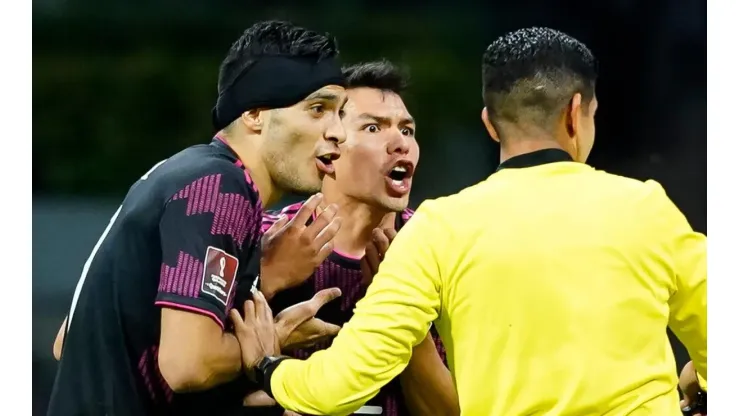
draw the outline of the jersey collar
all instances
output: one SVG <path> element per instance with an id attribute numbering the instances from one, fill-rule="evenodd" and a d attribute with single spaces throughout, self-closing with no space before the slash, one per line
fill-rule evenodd
<path id="1" fill-rule="evenodd" d="M 228 154 L 233 159 L 235 163 L 241 167 L 244 167 L 235 151 L 230 147 L 222 137 L 217 135 L 212 138 L 211 145 Z"/>
<path id="2" fill-rule="evenodd" d="M 566 152 L 560 149 L 543 149 L 513 157 L 501 163 L 496 171 L 512 168 L 526 168 L 551 163 L 573 161 L 572 157 Z"/>

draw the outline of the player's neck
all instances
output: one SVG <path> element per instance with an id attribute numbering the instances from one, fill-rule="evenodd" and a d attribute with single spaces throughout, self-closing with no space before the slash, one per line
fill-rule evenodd
<path id="1" fill-rule="evenodd" d="M 281 190 L 275 186 L 267 169 L 260 156 L 259 150 L 254 141 L 243 138 L 236 139 L 228 135 L 221 134 L 220 136 L 237 155 L 248 171 L 251 178 L 259 194 L 263 207 L 267 208 L 279 201 L 282 196 Z"/>
<path id="2" fill-rule="evenodd" d="M 333 203 L 339 207 L 337 216 L 342 219 L 342 225 L 334 240 L 335 251 L 346 254 L 352 257 L 360 257 L 364 255 L 365 247 L 372 239 L 372 229 L 377 228 L 393 228 L 395 221 L 396 213 L 378 208 L 345 196 L 335 196 L 330 192 L 323 191 L 324 199 L 323 207 Z"/>

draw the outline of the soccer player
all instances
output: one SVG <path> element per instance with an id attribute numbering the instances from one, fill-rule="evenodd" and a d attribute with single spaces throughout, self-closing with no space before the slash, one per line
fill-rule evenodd
<path id="1" fill-rule="evenodd" d="M 687 348 L 700 378 L 707 380 L 706 237 L 694 231 L 657 182 L 639 181 L 595 170 L 585 163 L 594 142 L 596 61 L 586 45 L 554 29 L 531 28 L 511 32 L 493 42 L 483 55 L 484 108 L 480 116 L 490 136 L 501 143 L 501 166 L 488 179 L 457 194 L 423 203 L 395 238 L 365 296 L 328 350 L 302 360 L 274 356 L 276 348 L 241 350 L 246 368 L 255 368 L 264 388 L 283 408 L 306 413 L 349 414 L 405 369 L 414 345 L 423 340 L 433 320 L 447 348 L 447 359 L 456 384 L 462 415 L 561 415 L 626 414 L 680 415 L 675 359 L 665 330 L 668 325 Z M 234 316 L 237 336 L 242 339 L 265 326 L 251 312 L 244 321 Z"/>
<path id="2" fill-rule="evenodd" d="M 333 162 L 339 155 L 338 145 L 346 139 L 339 112 L 347 98 L 335 43 L 331 37 L 283 22 L 261 22 L 246 30 L 231 48 L 220 69 L 218 83 L 219 97 L 212 116 L 218 135 L 208 144 L 193 146 L 154 166 L 133 185 L 86 262 L 72 301 L 59 368 L 50 403 L 49 415 L 113 415 L 188 414 L 199 406 L 196 400 L 180 393 L 206 390 L 242 375 L 239 342 L 227 329 L 226 314 L 233 302 L 235 285 L 249 273 L 248 264 L 258 261 L 263 290 L 269 294 L 302 283 L 331 251 L 331 241 L 339 226 L 335 206 L 331 205 L 309 226 L 288 223 L 275 235 L 260 262 L 258 247 L 263 206 L 269 206 L 286 191 L 311 193 L 320 190 L 322 176 L 333 173 Z M 306 205 L 306 218 L 321 202 L 321 197 L 313 196 Z M 218 414 L 222 401 L 201 402 L 202 407 Z"/>
<path id="3" fill-rule="evenodd" d="M 279 293 L 270 303 L 272 310 L 277 311 L 312 297 L 316 292 L 335 287 L 341 288 L 342 298 L 324 307 L 318 315 L 322 320 L 340 326 L 348 321 L 357 302 L 364 296 L 366 287 L 362 279 L 370 279 L 390 241 L 413 213 L 408 207 L 413 174 L 419 160 L 419 146 L 415 138 L 416 126 L 400 95 L 406 86 L 407 80 L 403 72 L 387 60 L 355 65 L 344 69 L 348 98 L 343 119 L 347 135 L 347 141 L 340 146 L 342 157 L 335 162 L 335 173 L 324 177 L 322 186 L 323 206 L 333 203 L 339 207 L 338 216 L 342 218 L 342 227 L 334 238 L 334 250 L 303 285 Z M 409 369 L 382 389 L 379 394 L 354 414 L 406 415 L 409 410 L 418 415 L 452 415 L 458 412 L 454 386 L 444 362 L 444 350 L 439 340 L 428 334 L 415 350 Z M 265 216 L 262 227 L 266 230 L 282 216 L 286 222 L 306 204 L 302 201 Z M 330 344 L 330 340 L 313 347 L 290 351 L 293 357 L 306 358 L 318 350 L 326 349 Z"/>

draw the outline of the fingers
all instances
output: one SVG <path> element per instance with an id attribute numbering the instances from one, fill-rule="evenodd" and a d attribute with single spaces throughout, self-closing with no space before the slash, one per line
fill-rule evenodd
<path id="1" fill-rule="evenodd" d="M 325 247 L 330 246 L 330 250 L 329 251 L 333 250 L 333 239 L 336 235 L 341 227 L 342 219 L 338 217 L 333 217 L 333 219 L 325 226 L 320 229 L 315 237 L 312 238 L 317 247 L 322 247 L 319 253 L 322 253 Z M 314 227 L 316 223 L 310 225 L 310 227 Z"/>
<path id="2" fill-rule="evenodd" d="M 330 288 L 321 290 L 314 295 L 311 300 L 299 303 L 288 308 L 279 313 L 276 319 L 287 331 L 291 332 L 299 325 L 314 317 L 321 307 L 342 295 L 340 288 Z"/>
<path id="3" fill-rule="evenodd" d="M 246 396 L 243 401 L 243 406 L 248 407 L 260 407 L 273 406 L 278 403 L 263 391 L 256 391 Z"/>
<path id="4" fill-rule="evenodd" d="M 325 322 L 317 318 L 313 318 L 323 324 L 319 332 L 320 332 L 322 337 L 332 337 L 336 336 L 340 332 L 341 328 L 340 326 Z"/>
<path id="5" fill-rule="evenodd" d="M 368 265 L 373 276 L 377 272 L 380 261 L 380 255 L 378 251 L 377 247 L 373 242 L 367 245 L 365 254 L 364 258 L 365 258 Z"/>
<path id="6" fill-rule="evenodd" d="M 320 213 L 309 226 L 308 225 L 306 230 L 307 236 L 313 239 L 318 235 L 321 230 L 328 226 L 328 225 L 336 215 L 338 211 L 338 206 L 335 204 L 330 204 L 324 209 Z"/>
<path id="7" fill-rule="evenodd" d="M 287 215 L 281 215 L 276 222 L 271 225 L 268 230 L 264 231 L 263 238 L 268 238 L 274 235 L 280 230 L 285 227 L 288 222 L 288 218 Z"/>
<path id="8" fill-rule="evenodd" d="M 330 288 L 321 290 L 315 294 L 309 302 L 311 303 L 314 308 L 314 316 L 318 311 L 319 309 L 328 303 L 340 297 L 342 293 L 339 288 L 333 287 L 335 288 Z"/>
<path id="9" fill-rule="evenodd" d="M 260 291 L 256 291 L 253 295 L 254 302 L 255 308 L 255 316 L 260 320 L 264 322 L 271 322 L 273 318 L 272 316 L 272 312 L 264 296 Z"/>
<path id="10" fill-rule="evenodd" d="M 316 210 L 323 199 L 323 195 L 320 193 L 311 196 L 300 208 L 290 222 L 290 225 L 303 226 L 307 223 L 310 218 L 312 214 Z"/>
<path id="11" fill-rule="evenodd" d="M 317 318 L 312 318 L 297 327 L 294 331 L 289 334 L 285 341 L 284 349 L 291 350 L 289 349 L 302 348 L 312 346 L 320 342 L 333 337 L 337 335 L 341 329 L 341 327 L 324 321 Z"/>
<path id="12" fill-rule="evenodd" d="M 387 238 L 388 238 L 389 244 L 393 241 L 397 234 L 397 231 L 393 228 L 386 228 L 382 230 Z"/>
<path id="13" fill-rule="evenodd" d="M 237 310 L 232 308 L 229 312 L 229 316 L 234 325 L 236 329 L 243 327 L 245 324 L 241 316 Z"/>
<path id="14" fill-rule="evenodd" d="M 373 230 L 373 241 L 378 251 L 379 256 L 381 260 L 387 251 L 390 245 L 390 241 L 383 230 L 377 228 Z"/>
<path id="15" fill-rule="evenodd" d="M 254 322 L 256 318 L 255 304 L 252 300 L 248 300 L 244 302 L 244 318 L 243 322 Z"/>

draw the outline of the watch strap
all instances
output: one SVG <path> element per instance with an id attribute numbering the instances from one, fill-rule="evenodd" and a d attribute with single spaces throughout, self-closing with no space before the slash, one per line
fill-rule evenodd
<path id="1" fill-rule="evenodd" d="M 274 399 L 271 388 L 271 377 L 279 363 L 291 357 L 281 356 L 277 357 L 265 357 L 260 363 L 257 368 L 258 383 L 262 386 L 262 390 L 270 397 Z"/>

